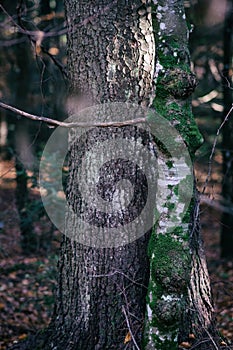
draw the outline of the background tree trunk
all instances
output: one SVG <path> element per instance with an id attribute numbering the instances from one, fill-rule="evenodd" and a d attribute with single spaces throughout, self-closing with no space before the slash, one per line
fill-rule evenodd
<path id="1" fill-rule="evenodd" d="M 224 104 L 223 120 L 225 118 L 232 106 L 232 73 L 233 51 L 232 47 L 233 43 L 232 36 L 233 38 L 233 6 L 232 1 L 228 1 L 228 12 L 227 10 L 224 26 L 224 63 L 223 82 Z M 233 200 L 233 139 L 232 137 L 233 129 L 232 112 L 230 117 L 223 129 L 223 138 L 222 142 L 223 154 L 223 174 L 224 174 L 222 187 L 223 197 L 226 203 L 232 206 Z M 223 213 L 222 220 L 221 247 L 221 253 L 224 258 L 233 257 L 233 215 L 230 213 Z"/>
<path id="2" fill-rule="evenodd" d="M 38 243 L 34 232 L 33 219 L 29 209 L 31 205 L 31 201 L 28 194 L 28 176 L 27 171 L 28 169 L 33 170 L 33 165 L 35 161 L 34 149 L 31 143 L 30 127 L 33 126 L 31 122 L 23 119 L 21 123 L 16 123 L 15 129 L 14 146 L 15 159 L 16 179 L 16 203 L 19 215 L 21 236 L 21 246 L 23 251 L 27 254 L 34 252 L 37 250 Z M 16 82 L 16 90 L 15 103 L 21 108 L 25 108 L 29 102 L 30 85 L 31 77 L 30 73 L 32 57 L 31 56 L 31 50 L 30 45 L 26 45 L 25 43 L 17 45 L 17 61 L 16 63 L 18 71 Z M 22 14 L 18 13 L 19 21 L 21 20 L 20 15 Z"/>

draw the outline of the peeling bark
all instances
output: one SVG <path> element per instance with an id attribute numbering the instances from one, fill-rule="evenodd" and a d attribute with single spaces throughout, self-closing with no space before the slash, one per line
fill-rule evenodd
<path id="1" fill-rule="evenodd" d="M 151 24 L 151 14 L 149 8 L 149 2 L 139 1 L 134 2 L 116 1 L 111 2 L 105 1 L 65 1 L 68 29 L 68 64 L 69 80 L 71 85 L 70 89 L 76 100 L 74 107 L 76 112 L 77 104 L 79 104 L 80 109 L 80 99 L 82 99 L 81 107 L 109 101 L 129 101 L 148 105 L 148 100 L 150 100 L 153 94 L 152 85 L 155 57 L 154 56 L 154 39 Z M 79 103 L 77 103 L 77 95 Z"/>

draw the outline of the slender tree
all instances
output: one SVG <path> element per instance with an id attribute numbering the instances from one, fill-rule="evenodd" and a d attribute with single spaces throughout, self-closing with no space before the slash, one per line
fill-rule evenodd
<path id="1" fill-rule="evenodd" d="M 26 254 L 36 251 L 37 247 L 36 237 L 34 232 L 33 219 L 29 209 L 31 204 L 31 199 L 29 198 L 27 169 L 31 169 L 32 171 L 35 157 L 33 147 L 30 147 L 30 136 L 29 132 L 30 124 L 29 120 L 23 120 L 22 123 L 16 123 L 16 136 L 14 139 L 14 145 L 16 177 L 16 203 L 19 215 L 21 236 L 21 247 Z M 29 98 L 31 82 L 31 74 L 32 54 L 30 46 L 28 43 L 22 43 L 17 45 L 15 54 L 16 60 L 15 64 L 17 65 L 18 70 L 18 74 L 14 77 L 16 85 L 15 98 L 16 99 L 15 103 L 20 107 L 25 108 L 29 102 Z M 17 7 L 17 19 L 19 24 L 23 26 L 21 17 L 23 9 L 22 10 L 23 5 L 22 4 Z M 22 38 L 22 34 L 18 33 L 18 39 Z"/>
<path id="2" fill-rule="evenodd" d="M 186 214 L 173 229 L 167 230 L 170 213 L 173 209 L 174 203 L 182 203 L 186 199 L 177 190 L 177 186 L 188 179 L 180 179 L 176 182 L 168 177 L 163 190 L 168 186 L 171 192 L 167 198 L 165 208 L 161 208 L 160 220 L 154 230 L 149 244 L 150 262 L 150 278 L 147 297 L 146 340 L 146 349 L 177 349 L 177 339 L 181 348 L 190 347 L 195 341 L 195 348 L 201 349 L 218 347 L 211 336 L 216 335 L 214 323 L 213 305 L 207 268 L 200 235 L 199 214 L 199 206 L 197 194 L 194 186 L 193 199 Z M 169 119 L 174 126 L 179 130 L 193 159 L 196 149 L 202 144 L 202 138 L 198 131 L 192 114 L 190 97 L 196 85 L 196 80 L 190 69 L 190 59 L 188 49 L 188 40 L 189 34 L 184 10 L 183 1 L 166 1 L 162 0 L 157 3 L 154 24 L 155 39 L 157 55 L 156 94 L 153 104 L 159 114 Z M 169 162 L 169 155 L 166 161 Z"/>
<path id="3" fill-rule="evenodd" d="M 232 68 L 233 52 L 232 48 L 233 40 L 233 3 L 229 0 L 225 17 L 224 30 L 224 64 L 223 81 L 224 103 L 224 110 L 223 119 L 228 114 L 232 105 L 232 89 L 231 85 L 232 79 Z M 223 139 L 222 143 L 223 153 L 223 173 L 224 173 L 222 190 L 224 199 L 227 204 L 231 207 L 233 200 L 233 181 L 232 177 L 233 161 L 233 148 L 232 133 L 233 127 L 232 116 L 227 122 L 223 130 Z M 221 249 L 222 257 L 233 257 L 233 215 L 230 213 L 224 213 L 222 217 Z"/>

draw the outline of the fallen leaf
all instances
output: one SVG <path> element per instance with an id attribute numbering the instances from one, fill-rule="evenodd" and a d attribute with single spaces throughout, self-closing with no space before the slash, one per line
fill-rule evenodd
<path id="1" fill-rule="evenodd" d="M 190 334 L 189 335 L 189 339 L 195 339 L 195 335 L 192 333 Z"/>
<path id="2" fill-rule="evenodd" d="M 188 342 L 181 342 L 183 343 L 179 344 L 179 348 L 180 347 L 187 349 L 191 348 L 191 344 Z"/>
<path id="3" fill-rule="evenodd" d="M 221 341 L 220 345 L 223 346 L 227 346 L 226 342 L 222 341 Z"/>
<path id="4" fill-rule="evenodd" d="M 26 337 L 27 339 L 27 334 L 24 333 L 24 334 L 19 335 L 18 339 L 21 340 L 25 339 Z"/>
<path id="5" fill-rule="evenodd" d="M 130 332 L 128 332 L 124 340 L 124 344 L 129 343 L 127 342 L 131 341 L 131 336 Z"/>

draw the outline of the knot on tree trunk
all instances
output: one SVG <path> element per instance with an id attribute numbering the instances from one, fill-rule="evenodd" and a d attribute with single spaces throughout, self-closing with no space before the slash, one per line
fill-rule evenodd
<path id="1" fill-rule="evenodd" d="M 155 314 L 159 319 L 159 323 L 164 326 L 169 326 L 173 325 L 176 326 L 179 324 L 182 311 L 182 307 L 180 297 L 170 294 L 172 295 L 162 295 L 162 298 L 156 302 L 155 307 Z"/>
<path id="2" fill-rule="evenodd" d="M 187 99 L 194 91 L 197 85 L 197 80 L 195 74 L 194 74 L 190 71 L 176 67 L 171 69 L 166 70 L 166 71 L 163 77 L 161 77 L 160 83 L 163 87 L 165 91 L 176 98 L 185 99 Z"/>

